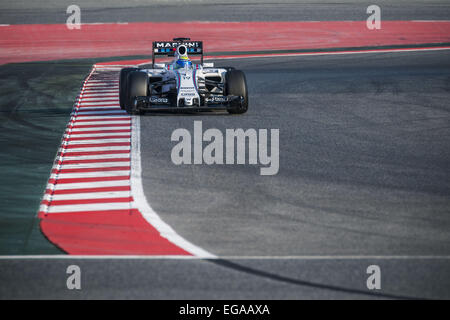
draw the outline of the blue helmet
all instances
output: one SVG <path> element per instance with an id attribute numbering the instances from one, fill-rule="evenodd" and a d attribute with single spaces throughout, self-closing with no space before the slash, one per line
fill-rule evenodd
<path id="1" fill-rule="evenodd" d="M 177 60 L 176 65 L 177 68 L 183 68 L 187 65 L 188 66 L 192 66 L 192 63 L 187 56 L 182 56 Z"/>

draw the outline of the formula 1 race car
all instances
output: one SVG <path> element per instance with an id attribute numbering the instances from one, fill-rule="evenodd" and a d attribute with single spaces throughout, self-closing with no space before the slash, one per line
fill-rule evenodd
<path id="1" fill-rule="evenodd" d="M 248 93 L 245 75 L 242 71 L 229 67 L 214 68 L 214 63 L 203 63 L 203 43 L 199 41 L 192 41 L 188 38 L 174 38 L 173 41 L 159 41 L 153 42 L 152 68 L 125 68 L 121 70 L 120 75 L 119 88 L 120 106 L 132 114 L 139 114 L 149 110 L 160 111 L 200 111 L 222 109 L 234 114 L 241 114 L 246 112 L 248 108 Z M 172 56 L 176 58 L 169 64 L 155 63 L 155 56 Z M 200 55 L 200 64 L 193 64 L 188 55 Z"/>

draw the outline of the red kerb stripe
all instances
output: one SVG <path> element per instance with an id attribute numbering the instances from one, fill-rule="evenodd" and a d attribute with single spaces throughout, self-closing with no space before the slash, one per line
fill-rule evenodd
<path id="1" fill-rule="evenodd" d="M 62 141 L 75 141 L 90 140 L 94 140 L 113 139 L 128 139 L 132 137 L 129 135 L 113 135 L 111 136 L 101 136 L 83 137 L 72 137 L 66 138 Z"/>
<path id="2" fill-rule="evenodd" d="M 107 111 L 117 111 L 121 110 L 119 106 L 117 107 L 107 108 L 103 108 L 85 107 L 80 107 L 78 110 L 78 112 L 95 112 L 100 111 L 98 112 Z"/>
<path id="3" fill-rule="evenodd" d="M 78 125 L 70 126 L 69 124 L 68 128 L 76 129 L 81 128 L 95 128 L 112 127 L 129 127 L 130 125 L 130 123 L 126 124 L 105 124 L 87 125 Z"/>
<path id="4" fill-rule="evenodd" d="M 87 108 L 104 107 L 115 107 L 120 108 L 120 104 L 116 103 L 112 103 L 98 104 L 94 104 L 86 102 L 84 103 L 80 103 L 78 104 L 78 108 Z"/>
<path id="5" fill-rule="evenodd" d="M 68 152 L 58 153 L 58 155 L 67 157 L 72 156 L 81 156 L 98 155 L 117 154 L 121 154 L 130 153 L 130 150 L 105 150 L 101 151 L 95 151 L 75 152 Z"/>
<path id="6" fill-rule="evenodd" d="M 104 116 L 124 116 L 128 114 L 125 112 L 117 112 L 115 113 L 101 113 L 87 114 L 79 113 L 75 116 L 78 118 L 83 117 L 87 117 Z"/>
<path id="7" fill-rule="evenodd" d="M 106 158 L 104 159 L 92 159 L 72 160 L 65 160 L 64 158 L 62 162 L 61 160 L 54 162 L 57 164 L 79 164 L 92 163 L 111 162 L 128 162 L 132 160 L 129 158 Z"/>
<path id="8" fill-rule="evenodd" d="M 83 148 L 100 147 L 104 147 L 123 146 L 130 146 L 130 142 L 112 142 L 110 143 L 104 143 L 84 144 L 78 144 L 66 145 L 62 146 L 64 150 L 65 149 L 70 149 Z"/>
<path id="9" fill-rule="evenodd" d="M 117 130 L 90 130 L 86 131 L 70 132 L 70 135 L 89 134 L 93 134 L 112 133 L 130 133 L 131 131 L 131 129 L 119 129 Z"/>
<path id="10" fill-rule="evenodd" d="M 85 168 L 75 168 L 65 169 L 63 168 L 59 170 L 55 169 L 52 170 L 52 173 L 80 173 L 91 172 L 112 171 L 117 171 L 130 170 L 130 166 L 116 166 L 112 167 L 105 167 Z"/>

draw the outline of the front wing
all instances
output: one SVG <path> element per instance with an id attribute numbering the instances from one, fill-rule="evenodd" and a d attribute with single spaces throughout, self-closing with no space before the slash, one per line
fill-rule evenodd
<path id="1" fill-rule="evenodd" d="M 151 96 L 141 96 L 135 98 L 135 109 L 139 111 L 196 111 L 219 110 L 224 110 L 241 106 L 244 102 L 244 98 L 240 96 L 219 96 L 215 95 L 201 100 L 204 100 L 195 105 L 178 105 L 167 97 Z"/>

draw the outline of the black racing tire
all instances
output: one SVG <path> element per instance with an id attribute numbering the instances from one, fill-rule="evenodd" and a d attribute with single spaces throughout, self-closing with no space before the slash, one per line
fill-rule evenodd
<path id="1" fill-rule="evenodd" d="M 244 101 L 241 105 L 230 107 L 226 110 L 232 114 L 242 114 L 248 111 L 248 91 L 247 87 L 246 78 L 244 72 L 240 70 L 231 70 L 226 73 L 225 80 L 225 91 L 226 95 L 240 96 L 244 97 Z"/>
<path id="2" fill-rule="evenodd" d="M 129 113 L 134 114 L 139 114 L 140 112 L 136 107 L 134 103 L 135 101 L 135 97 L 142 96 L 148 96 L 148 77 L 147 73 L 142 72 L 138 71 L 133 71 L 128 74 L 128 94 L 127 96 L 128 100 L 126 109 Z"/>
<path id="3" fill-rule="evenodd" d="M 119 101 L 121 109 L 126 109 L 129 100 L 127 95 L 128 85 L 128 76 L 130 72 L 136 71 L 139 69 L 137 68 L 124 68 L 120 70 L 119 87 Z"/>

